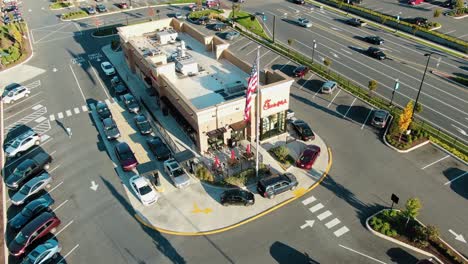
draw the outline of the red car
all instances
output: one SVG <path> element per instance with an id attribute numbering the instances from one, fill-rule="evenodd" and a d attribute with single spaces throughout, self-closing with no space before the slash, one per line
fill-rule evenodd
<path id="1" fill-rule="evenodd" d="M 424 0 L 409 0 L 408 3 L 408 4 L 413 5 L 418 5 L 424 2 Z"/>
<path id="2" fill-rule="evenodd" d="M 128 8 L 128 4 L 126 2 L 122 2 L 118 4 L 118 7 L 122 9 L 127 9 Z"/>
<path id="3" fill-rule="evenodd" d="M 295 77 L 299 77 L 302 78 L 309 70 L 309 68 L 305 66 L 301 65 L 297 67 L 293 70 L 293 73 Z"/>
<path id="4" fill-rule="evenodd" d="M 309 170 L 311 169 L 316 160 L 320 155 L 321 149 L 317 146 L 314 145 L 307 147 L 296 162 L 297 167 Z"/>
<path id="5" fill-rule="evenodd" d="M 134 169 L 138 164 L 138 162 L 134 154 L 127 143 L 123 142 L 119 142 L 115 147 L 115 153 L 124 171 L 130 171 Z"/>
<path id="6" fill-rule="evenodd" d="M 41 214 L 21 229 L 21 230 L 16 236 L 13 241 L 11 241 L 8 247 L 10 253 L 15 256 L 19 256 L 25 253 L 28 246 L 38 239 L 48 234 L 53 229 L 60 225 L 61 221 L 56 216 L 54 213 L 46 211 Z"/>

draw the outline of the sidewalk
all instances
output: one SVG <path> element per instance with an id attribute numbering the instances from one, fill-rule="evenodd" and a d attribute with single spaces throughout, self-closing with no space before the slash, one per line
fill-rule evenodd
<path id="1" fill-rule="evenodd" d="M 226 189 L 201 182 L 192 176 L 192 183 L 186 188 L 176 189 L 164 172 L 161 178 L 161 183 L 164 191 L 160 193 L 161 197 L 157 203 L 147 207 L 143 206 L 127 188 L 129 200 L 136 212 L 136 217 L 146 225 L 161 232 L 182 235 L 199 235 L 211 231 L 220 232 L 257 218 L 280 207 L 293 199 L 301 196 L 323 176 L 329 169 L 331 161 L 327 147 L 322 139 L 318 136 L 310 144 L 320 145 L 322 153 L 314 165 L 314 169 L 309 172 L 292 166 L 287 171 L 293 173 L 299 181 L 299 186 L 295 191 L 283 193 L 272 199 L 263 198 L 257 193 L 255 184 L 247 186 L 247 189 L 255 194 L 255 205 L 248 207 L 225 207 L 220 204 L 220 195 Z M 113 52 L 107 45 L 103 51 L 134 95 L 145 102 L 164 128 L 168 131 L 180 150 L 189 149 L 194 149 L 191 142 L 172 117 L 164 116 L 152 97 L 148 96 L 145 85 L 138 77 L 132 74 L 124 61 L 122 52 Z M 279 137 L 261 145 L 259 151 L 263 156 L 263 163 L 271 165 L 273 171 L 280 173 L 285 172 L 274 159 L 268 154 L 267 149 L 278 144 L 285 144 L 284 137 Z M 135 131 L 123 126 L 121 130 L 122 137 L 131 145 L 132 149 L 142 151 L 148 147 L 146 145 L 134 148 L 132 144 L 143 144 L 140 135 L 136 136 Z M 291 155 L 296 158 L 300 153 L 306 144 L 300 140 L 286 144 L 291 150 Z M 112 112 L 120 113 L 124 117 L 133 115 L 123 111 L 117 103 L 113 108 Z M 121 169 L 116 169 L 124 184 L 128 185 L 128 177 Z M 110 143 L 105 139 L 106 148 L 111 148 Z M 98 130 L 102 133 L 102 125 L 98 122 Z M 142 156 L 146 158 L 146 154 L 136 154 L 138 159 Z M 117 117 L 119 121 L 117 125 L 121 128 L 120 124 L 122 117 Z M 129 123 L 132 119 L 125 118 Z M 122 135 L 130 132 L 129 136 Z M 162 169 L 162 163 L 158 164 Z M 254 147 L 251 152 L 255 152 Z"/>

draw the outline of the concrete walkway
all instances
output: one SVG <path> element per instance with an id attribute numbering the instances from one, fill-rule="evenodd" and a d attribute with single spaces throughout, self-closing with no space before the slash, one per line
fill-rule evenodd
<path id="1" fill-rule="evenodd" d="M 299 187 L 294 191 L 281 194 L 272 199 L 263 198 L 257 193 L 255 183 L 246 188 L 255 194 L 255 205 L 248 207 L 225 207 L 220 204 L 220 195 L 226 189 L 201 182 L 192 176 L 192 183 L 184 189 L 176 189 L 166 174 L 161 179 L 163 190 L 160 200 L 156 204 L 146 207 L 141 204 L 130 191 L 127 191 L 130 202 L 137 213 L 137 219 L 146 225 L 162 232 L 180 235 L 198 235 L 219 232 L 249 221 L 278 208 L 283 204 L 306 193 L 328 170 L 331 164 L 331 158 L 323 140 L 318 135 L 314 141 L 306 143 L 298 140 L 287 144 L 292 156 L 296 158 L 307 144 L 313 144 L 321 147 L 322 153 L 311 171 L 307 171 L 291 166 L 287 171 L 293 173 L 299 181 Z M 114 52 L 107 46 L 102 49 L 104 53 L 135 96 L 146 101 L 149 109 L 171 136 L 181 149 L 193 149 L 190 141 L 172 117 L 163 116 L 153 97 L 148 96 L 145 84 L 135 75 L 131 73 L 125 62 L 122 52 Z M 268 154 L 267 149 L 280 144 L 285 144 L 286 134 L 262 144 L 259 151 L 263 156 L 263 162 L 271 166 L 274 173 L 283 173 L 284 171 L 274 159 Z M 144 144 L 139 135 L 132 129 L 121 129 L 121 134 L 128 132 L 132 135 L 122 135 L 135 151 L 148 151 L 147 146 L 133 147 L 132 144 Z M 116 170 L 126 186 L 129 177 L 121 174 L 122 170 Z M 140 154 L 136 153 L 137 158 L 146 157 L 148 153 Z M 126 121 L 119 118 L 118 126 L 124 128 L 119 123 Z M 121 112 L 121 108 L 116 106 L 115 112 Z M 121 113 L 123 117 L 132 115 L 128 113 Z M 110 148 L 112 144 L 106 143 L 106 147 Z M 126 119 L 130 123 L 134 120 Z M 98 127 L 102 134 L 102 128 Z M 158 165 L 162 168 L 162 163 Z"/>

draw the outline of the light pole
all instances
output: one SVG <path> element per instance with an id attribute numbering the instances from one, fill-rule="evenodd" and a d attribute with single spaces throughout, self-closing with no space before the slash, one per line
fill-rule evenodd
<path id="1" fill-rule="evenodd" d="M 412 115 L 412 119 L 414 119 L 414 113 L 418 103 L 419 98 L 423 84 L 427 70 L 430 59 L 433 53 L 431 52 L 432 53 L 427 53 L 423 55 L 427 57 L 428 57 L 425 69 L 423 75 L 420 85 L 417 95 L 415 103 L 413 107 Z"/>
<path id="2" fill-rule="evenodd" d="M 315 49 L 317 46 L 317 44 L 315 40 L 313 40 L 313 44 L 312 55 L 312 65 L 314 62 L 314 57 Z"/>
<path id="3" fill-rule="evenodd" d="M 347 0 L 347 11 L 346 16 L 348 16 L 349 12 L 349 8 L 350 0 Z"/>
<path id="4" fill-rule="evenodd" d="M 276 15 L 273 15 L 273 43 L 275 43 L 275 35 L 276 21 Z"/>
<path id="5" fill-rule="evenodd" d="M 390 105 L 391 107 L 393 102 L 395 92 L 396 92 L 397 89 L 398 91 L 399 85 L 399 79 L 396 79 L 395 82 L 394 88 L 392 94 Z"/>
<path id="6" fill-rule="evenodd" d="M 396 31 L 400 30 L 399 29 L 400 21 L 402 12 L 399 12 L 396 19 L 397 19 L 398 24 L 397 25 L 397 30 Z"/>

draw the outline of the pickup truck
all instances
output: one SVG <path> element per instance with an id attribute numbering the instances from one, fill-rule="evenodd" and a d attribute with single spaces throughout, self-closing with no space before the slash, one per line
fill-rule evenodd
<path id="1" fill-rule="evenodd" d="M 25 182 L 30 178 L 37 175 L 44 170 L 48 169 L 52 161 L 52 157 L 46 153 L 42 152 L 29 159 L 26 159 L 19 164 L 10 175 L 6 178 L 5 183 L 8 189 L 16 190 L 21 187 L 21 184 Z"/>
<path id="2" fill-rule="evenodd" d="M 356 27 L 361 27 L 367 25 L 367 23 L 357 18 L 352 18 L 348 20 L 346 20 L 347 25 L 348 24 Z"/>

